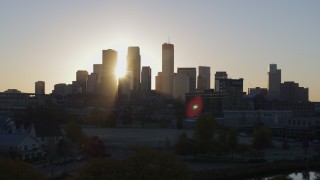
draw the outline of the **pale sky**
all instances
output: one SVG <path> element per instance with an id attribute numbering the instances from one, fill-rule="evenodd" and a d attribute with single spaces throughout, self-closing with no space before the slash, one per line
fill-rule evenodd
<path id="1" fill-rule="evenodd" d="M 153 89 L 155 81 L 154 77 L 161 69 L 161 45 L 169 40 L 175 47 L 175 67 L 187 67 L 210 66 L 212 80 L 216 71 L 225 71 L 233 78 L 244 78 L 244 92 L 250 87 L 267 87 L 267 66 L 274 62 L 282 71 L 282 81 L 294 81 L 305 87 L 309 87 L 310 101 L 320 101 L 320 82 L 319 78 L 320 62 L 320 1 L 316 0 L 258 0 L 196 0 L 131 0 L 125 1 L 117 0 L 113 1 L 103 0 L 56 0 L 52 1 L 34 0 L 1 0 L 0 8 L 0 92 L 9 89 L 18 89 L 24 92 L 34 92 L 34 83 L 39 80 L 46 81 L 46 92 L 50 94 L 55 83 L 71 83 L 76 77 L 76 70 L 88 70 L 89 73 L 93 71 L 92 65 L 102 62 L 102 49 L 115 49 L 119 55 L 118 61 L 124 63 L 128 46 L 140 46 L 142 66 L 151 66 Z"/>

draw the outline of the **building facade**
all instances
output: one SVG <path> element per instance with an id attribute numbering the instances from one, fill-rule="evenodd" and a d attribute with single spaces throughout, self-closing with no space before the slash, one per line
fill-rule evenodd
<path id="1" fill-rule="evenodd" d="M 143 68 L 142 66 L 141 79 L 141 90 L 145 92 L 151 91 L 151 68 L 148 66 L 144 66 Z"/>
<path id="2" fill-rule="evenodd" d="M 82 93 L 86 93 L 87 86 L 88 72 L 89 71 L 83 70 L 78 70 L 76 73 L 76 80 L 77 84 L 81 87 L 81 91 Z"/>
<path id="3" fill-rule="evenodd" d="M 203 66 L 199 66 L 199 72 L 197 84 L 197 89 L 201 89 L 206 90 L 210 89 L 210 84 L 211 78 L 210 67 Z"/>
<path id="4" fill-rule="evenodd" d="M 174 68 L 174 45 L 169 43 L 164 43 L 162 46 L 162 79 L 161 92 L 170 96 L 173 96 L 173 86 Z"/>
<path id="5" fill-rule="evenodd" d="M 270 98 L 274 99 L 278 99 L 280 98 L 280 94 L 281 78 L 281 69 L 277 69 L 277 64 L 271 64 L 269 65 L 268 80 L 268 94 Z"/>
<path id="6" fill-rule="evenodd" d="M 194 92 L 196 89 L 196 68 L 178 68 L 177 70 L 177 74 L 183 74 L 189 78 L 189 87 L 188 92 Z"/>
<path id="7" fill-rule="evenodd" d="M 45 82 L 43 81 L 39 81 L 35 82 L 35 94 L 37 94 L 41 95 L 45 94 Z"/>
<path id="8" fill-rule="evenodd" d="M 137 91 L 139 91 L 140 87 L 140 81 L 141 63 L 140 48 L 138 47 L 128 47 L 127 62 L 127 71 L 132 73 L 133 78 L 133 85 L 132 90 Z"/>
<path id="9" fill-rule="evenodd" d="M 190 84 L 189 76 L 187 74 L 183 73 L 176 73 L 174 77 L 174 90 L 173 97 L 176 99 L 185 100 L 185 93 L 188 93 L 189 91 L 189 82 Z"/>
<path id="10" fill-rule="evenodd" d="M 107 50 L 103 50 L 102 55 L 102 80 L 101 78 L 102 91 L 101 93 L 106 96 L 107 100 L 107 105 L 111 105 L 115 102 L 117 90 L 117 79 L 115 73 L 115 71 L 117 63 L 117 53 L 115 50 L 109 49 Z"/>

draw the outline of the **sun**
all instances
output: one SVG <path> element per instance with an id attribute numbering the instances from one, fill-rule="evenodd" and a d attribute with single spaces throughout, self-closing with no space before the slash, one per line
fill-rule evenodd
<path id="1" fill-rule="evenodd" d="M 115 71 L 116 78 L 118 79 L 124 77 L 126 74 L 126 61 L 118 60 Z"/>

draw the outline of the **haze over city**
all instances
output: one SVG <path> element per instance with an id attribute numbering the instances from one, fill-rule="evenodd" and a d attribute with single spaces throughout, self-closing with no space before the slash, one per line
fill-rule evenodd
<path id="1" fill-rule="evenodd" d="M 244 92 L 250 87 L 267 87 L 267 77 L 268 65 L 274 63 L 282 70 L 282 81 L 297 81 L 301 86 L 308 87 L 311 101 L 320 101 L 320 87 L 318 78 L 320 38 L 318 34 L 320 30 L 320 1 L 300 1 L 290 0 L 278 1 L 274 0 L 268 1 L 145 1 L 59 1 L 45 2 L 33 0 L 29 1 L 0 1 L 0 21 L 1 25 L 0 34 L 0 75 L 2 79 L 0 83 L 0 91 L 13 88 L 26 92 L 34 92 L 34 82 L 41 80 L 46 81 L 46 93 L 51 93 L 54 84 L 61 83 L 70 83 L 75 79 L 77 70 L 87 70 L 92 73 L 92 64 L 101 63 L 102 59 L 101 53 L 103 49 L 113 49 L 118 51 L 118 57 L 119 67 L 125 67 L 128 46 L 140 46 L 141 66 L 150 66 L 152 70 L 152 86 L 154 90 L 156 73 L 161 71 L 161 45 L 169 40 L 175 47 L 175 72 L 178 67 L 187 67 L 210 66 L 212 78 L 216 71 L 226 71 L 231 78 L 244 78 Z M 124 69 L 119 68 L 123 73 Z"/>

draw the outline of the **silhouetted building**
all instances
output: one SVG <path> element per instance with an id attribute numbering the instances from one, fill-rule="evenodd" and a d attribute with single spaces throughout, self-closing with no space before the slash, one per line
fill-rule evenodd
<path id="1" fill-rule="evenodd" d="M 256 87 L 254 88 L 248 88 L 248 95 L 260 95 L 265 96 L 269 93 L 268 92 L 267 88 L 264 88 Z"/>
<path id="2" fill-rule="evenodd" d="M 94 64 L 93 67 L 93 73 L 97 74 L 98 79 L 98 83 L 97 81 L 98 85 L 101 81 L 102 73 L 102 64 Z"/>
<path id="3" fill-rule="evenodd" d="M 294 82 L 283 82 L 285 83 L 281 83 L 281 92 L 280 94 L 281 100 L 284 100 L 291 103 L 306 102 L 308 102 L 308 88 L 300 87 L 299 88 L 299 84 Z"/>
<path id="4" fill-rule="evenodd" d="M 268 92 L 269 97 L 274 99 L 278 99 L 280 98 L 280 94 L 281 78 L 281 69 L 277 69 L 277 65 L 275 64 L 271 64 L 269 65 L 268 80 Z"/>
<path id="5" fill-rule="evenodd" d="M 35 94 L 45 94 L 45 82 L 43 81 L 39 81 L 35 82 Z"/>
<path id="6" fill-rule="evenodd" d="M 87 93 L 96 93 L 97 91 L 97 90 L 98 74 L 94 73 L 92 73 L 88 76 L 87 85 Z"/>
<path id="7" fill-rule="evenodd" d="M 210 89 L 210 82 L 211 78 L 210 67 L 203 66 L 199 66 L 199 72 L 197 84 L 197 89 L 200 89 L 205 90 Z"/>
<path id="8" fill-rule="evenodd" d="M 118 102 L 121 104 L 127 104 L 125 103 L 129 102 L 131 93 L 130 82 L 130 76 L 127 74 L 125 77 L 119 78 L 118 91 Z"/>
<path id="9" fill-rule="evenodd" d="M 188 92 L 193 92 L 196 88 L 196 68 L 178 68 L 177 71 L 178 74 L 186 74 L 184 75 L 188 76 L 189 80 L 189 88 Z"/>
<path id="10" fill-rule="evenodd" d="M 180 73 L 179 72 L 174 75 L 174 85 L 173 96 L 176 100 L 177 99 L 185 100 L 185 93 L 188 93 L 189 91 L 189 83 L 190 83 L 189 79 L 190 79 L 188 75 L 185 73 Z"/>
<path id="11" fill-rule="evenodd" d="M 195 97 L 199 96 L 201 97 L 202 109 L 202 113 L 212 113 L 214 117 L 223 117 L 223 113 L 225 109 L 228 109 L 228 94 L 227 94 L 223 92 L 214 92 L 213 88 L 209 90 L 198 90 L 190 93 L 186 93 L 185 96 L 186 107 L 187 105 L 188 107 L 188 103 L 192 102 L 192 101 Z"/>
<path id="12" fill-rule="evenodd" d="M 65 95 L 66 85 L 65 83 L 59 83 L 61 84 L 56 84 L 54 85 L 54 89 L 52 93 L 55 95 L 65 96 L 63 95 Z"/>
<path id="13" fill-rule="evenodd" d="M 142 67 L 141 78 L 141 90 L 145 92 L 147 91 L 151 91 L 151 68 L 148 66 L 144 66 L 146 67 Z"/>
<path id="14" fill-rule="evenodd" d="M 83 70 L 78 70 L 76 73 L 76 80 L 78 84 L 81 88 L 82 89 L 81 91 L 82 93 L 86 93 L 87 86 L 88 72 L 89 71 Z"/>
<path id="15" fill-rule="evenodd" d="M 128 48 L 127 63 L 127 71 L 132 73 L 133 79 L 133 89 L 131 90 L 138 91 L 139 91 L 140 87 L 140 83 L 141 61 L 140 51 L 139 47 L 130 47 Z"/>
<path id="16" fill-rule="evenodd" d="M 154 86 L 156 86 L 155 89 L 157 92 L 162 92 L 162 72 L 158 72 L 158 74 L 155 78 L 156 85 Z"/>
<path id="17" fill-rule="evenodd" d="M 218 92 L 220 91 L 220 80 L 223 79 L 227 79 L 228 77 L 227 73 L 223 71 L 224 72 L 216 72 L 215 77 L 215 91 Z"/>
<path id="18" fill-rule="evenodd" d="M 107 106 L 113 105 L 114 101 L 115 103 L 117 88 L 117 81 L 116 77 L 115 72 L 117 61 L 117 52 L 111 49 L 107 49 L 109 50 L 103 50 L 102 55 L 102 61 L 103 59 L 102 68 L 102 77 L 101 81 L 102 87 L 102 94 L 106 96 L 107 100 L 106 105 L 107 103 Z"/>
<path id="19" fill-rule="evenodd" d="M 162 46 L 162 85 L 161 92 L 162 92 L 170 96 L 174 95 L 173 94 L 173 85 L 174 67 L 174 46 L 173 44 L 165 43 Z"/>

